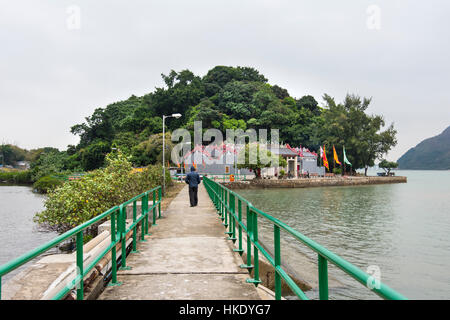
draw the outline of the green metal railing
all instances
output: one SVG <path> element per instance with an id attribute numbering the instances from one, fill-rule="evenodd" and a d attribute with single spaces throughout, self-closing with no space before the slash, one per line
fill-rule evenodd
<path id="1" fill-rule="evenodd" d="M 135 197 L 118 206 L 112 208 L 90 220 L 68 231 L 52 240 L 21 256 L 10 262 L 0 266 L 0 300 L 1 298 L 1 280 L 3 276 L 19 267 L 71 237 L 76 237 L 76 277 L 72 280 L 51 299 L 58 300 L 64 298 L 70 291 L 76 288 L 77 296 L 77 300 L 83 300 L 84 294 L 83 279 L 98 263 L 103 257 L 111 251 L 112 274 L 111 281 L 109 285 L 114 286 L 122 284 L 117 281 L 117 256 L 116 247 L 120 242 L 121 246 L 121 265 L 118 270 L 123 270 L 130 269 L 126 264 L 126 250 L 127 234 L 132 231 L 132 253 L 137 252 L 137 228 L 140 223 L 141 231 L 141 242 L 145 242 L 145 235 L 149 235 L 149 216 L 152 211 L 153 225 L 156 225 L 156 219 L 161 217 L 161 185 Z M 110 231 L 111 241 L 110 245 L 106 248 L 88 265 L 84 267 L 83 236 L 83 231 L 96 223 L 109 218 L 111 222 L 111 229 Z M 133 204 L 133 218 L 132 222 L 128 227 L 126 226 L 127 214 L 126 209 L 129 204 Z M 141 214 L 137 217 L 137 202 L 141 200 Z M 151 207 L 148 207 L 149 195 L 152 195 L 153 203 Z"/>
<path id="2" fill-rule="evenodd" d="M 209 178 L 214 181 L 229 182 L 230 182 L 230 176 L 233 174 L 208 174 L 199 172 L 202 176 L 206 176 Z M 234 176 L 234 181 L 242 181 L 247 180 L 247 176 L 252 178 L 255 176 L 251 175 L 241 174 L 237 174 L 235 175 Z M 181 175 L 183 176 L 177 175 L 179 176 L 171 176 L 172 180 L 177 181 L 184 180 L 186 176 L 186 174 Z"/>
<path id="3" fill-rule="evenodd" d="M 329 295 L 328 288 L 328 262 L 333 264 L 375 293 L 385 299 L 400 300 L 407 299 L 404 296 L 382 283 L 360 269 L 287 225 L 281 221 L 254 207 L 249 201 L 215 181 L 205 177 L 203 181 L 210 198 L 213 202 L 224 225 L 229 230 L 224 233 L 229 235 L 228 240 L 238 241 L 238 248 L 233 250 L 241 254 L 245 251 L 242 247 L 242 240 L 243 232 L 247 234 L 246 263 L 240 266 L 253 271 L 253 277 L 246 281 L 257 285 L 261 282 L 259 275 L 259 253 L 260 251 L 274 268 L 275 272 L 275 296 L 276 300 L 281 300 L 281 285 L 283 280 L 300 299 L 307 300 L 308 298 L 283 268 L 281 262 L 280 230 L 283 230 L 318 254 L 319 300 L 328 300 Z M 273 256 L 262 246 L 258 239 L 258 217 L 266 218 L 273 226 L 274 238 L 274 252 Z M 242 219 L 243 209 L 245 209 L 246 217 L 246 225 Z M 252 263 L 252 245 L 253 247 L 253 266 Z"/>

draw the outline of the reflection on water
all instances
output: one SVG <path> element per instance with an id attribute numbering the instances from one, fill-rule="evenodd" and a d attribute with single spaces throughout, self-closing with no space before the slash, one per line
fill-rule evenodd
<path id="1" fill-rule="evenodd" d="M 31 250 L 55 237 L 55 233 L 48 233 L 38 232 L 35 224 L 32 219 L 35 213 L 42 210 L 45 197 L 41 195 L 33 193 L 30 187 L 22 186 L 0 186 L 0 265 L 1 265 Z M 13 274 L 17 273 L 17 271 L 6 275 L 6 280 Z"/>
<path id="2" fill-rule="evenodd" d="M 448 299 L 450 295 L 450 188 L 450 172 L 425 171 L 402 171 L 408 178 L 407 184 L 297 189 L 239 190 L 240 193 L 257 207 L 279 219 L 364 270 L 372 264 L 381 268 L 381 281 L 412 299 Z M 316 254 L 292 238 L 284 234 L 283 259 L 303 278 L 313 282 L 317 281 Z M 329 285 L 331 298 L 374 299 L 378 297 L 335 267 L 330 265 L 328 272 L 342 284 Z M 270 248 L 273 231 L 272 226 L 260 220 L 260 237 Z M 305 255 L 312 267 L 306 267 Z M 309 292 L 309 296 L 314 297 L 317 292 Z"/>

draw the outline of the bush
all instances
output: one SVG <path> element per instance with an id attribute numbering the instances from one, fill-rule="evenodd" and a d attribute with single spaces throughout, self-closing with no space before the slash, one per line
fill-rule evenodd
<path id="1" fill-rule="evenodd" d="M 338 175 L 342 174 L 342 169 L 340 168 L 334 168 L 333 171 L 334 174 Z"/>
<path id="2" fill-rule="evenodd" d="M 18 184 L 31 184 L 31 174 L 29 170 L 24 170 L 20 171 L 0 171 L 0 182 L 4 182 Z"/>
<path id="3" fill-rule="evenodd" d="M 37 192 L 42 193 L 47 193 L 55 188 L 60 186 L 64 183 L 63 180 L 53 176 L 46 176 L 37 180 L 33 185 L 33 187 Z"/>
<path id="4" fill-rule="evenodd" d="M 140 194 L 161 184 L 162 182 L 162 166 L 151 166 L 140 172 L 132 172 L 132 165 L 124 155 L 120 152 L 108 154 L 106 158 L 107 167 L 103 169 L 98 169 L 87 174 L 80 179 L 66 182 L 61 186 L 48 192 L 48 197 L 44 204 L 45 210 L 35 215 L 34 220 L 44 229 L 62 233 L 78 225 L 87 221 L 111 208 L 124 202 Z M 170 173 L 166 173 L 166 185 L 171 185 Z M 95 227 L 90 231 L 96 233 Z"/>

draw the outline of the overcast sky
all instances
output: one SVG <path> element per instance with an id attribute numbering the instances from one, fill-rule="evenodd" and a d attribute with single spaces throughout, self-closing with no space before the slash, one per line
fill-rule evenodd
<path id="1" fill-rule="evenodd" d="M 398 144 L 387 157 L 394 160 L 423 139 L 441 133 L 450 123 L 450 1 L 407 1 L 400 0 L 378 1 L 353 0 L 341 1 L 270 1 L 266 0 L 186 1 L 105 1 L 101 0 L 71 1 L 0 0 L 0 142 L 13 143 L 28 149 L 51 145 L 64 150 L 68 144 L 77 144 L 78 138 L 70 134 L 70 126 L 80 123 L 98 107 L 136 95 L 142 95 L 163 84 L 160 74 L 176 70 L 188 69 L 201 76 L 216 65 L 253 66 L 269 79 L 269 83 L 285 87 L 294 98 L 310 93 L 322 104 L 322 94 L 327 93 L 341 101 L 348 92 L 374 98 L 368 112 L 384 115 L 388 125 L 393 121 L 398 132 Z"/>

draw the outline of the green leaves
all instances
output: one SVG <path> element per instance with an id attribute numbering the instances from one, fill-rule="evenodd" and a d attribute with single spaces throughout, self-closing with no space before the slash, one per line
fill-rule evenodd
<path id="1" fill-rule="evenodd" d="M 44 229 L 56 231 L 62 233 L 102 213 L 110 208 L 120 204 L 147 190 L 162 184 L 162 170 L 161 166 L 152 166 L 147 168 L 142 172 L 132 172 L 132 167 L 131 163 L 124 154 L 119 151 L 110 154 L 106 156 L 107 167 L 103 169 L 99 169 L 91 172 L 79 179 L 66 182 L 61 186 L 56 188 L 48 193 L 48 197 L 45 203 L 45 210 L 35 215 L 34 220 Z M 166 177 L 166 185 L 172 184 L 169 173 Z"/>
<path id="2" fill-rule="evenodd" d="M 392 124 L 384 130 L 385 122 L 382 116 L 378 115 L 369 115 L 365 113 L 372 99 L 364 98 L 362 99 L 355 95 L 347 95 L 344 100 L 344 104 L 337 104 L 329 95 L 324 95 L 324 99 L 327 103 L 326 108 L 323 113 L 324 122 L 321 132 L 321 139 L 325 145 L 334 145 L 339 152 L 345 144 L 347 156 L 354 169 L 363 168 L 367 168 L 374 165 L 375 160 L 381 157 L 389 151 L 397 142 L 395 137 L 396 131 Z"/>

